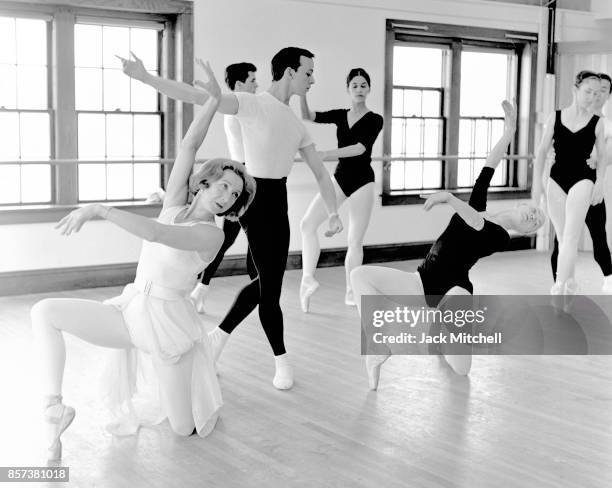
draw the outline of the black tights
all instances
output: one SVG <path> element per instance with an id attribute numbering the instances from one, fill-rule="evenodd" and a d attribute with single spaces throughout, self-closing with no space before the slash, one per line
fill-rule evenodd
<path id="1" fill-rule="evenodd" d="M 215 274 L 219 266 L 222 261 L 226 251 L 230 248 L 235 241 L 240 230 L 241 226 L 239 222 L 224 219 L 223 223 L 224 241 L 218 253 L 212 262 L 206 267 L 201 276 L 201 283 L 208 286 Z M 250 251 L 247 251 L 247 260 L 246 262 L 248 275 L 253 279 L 258 275 L 252 259 Z"/>
<path id="2" fill-rule="evenodd" d="M 606 228 L 606 211 L 605 204 L 603 201 L 599 204 L 590 206 L 585 220 L 591 236 L 593 244 L 593 250 L 594 258 L 599 265 L 605 277 L 606 276 L 612 275 L 612 261 L 607 241 Z M 553 252 L 551 256 L 551 265 L 554 279 L 556 282 L 557 264 L 559 246 L 557 237 L 555 236 Z"/>
<path id="3" fill-rule="evenodd" d="M 256 278 L 241 290 L 219 327 L 229 334 L 258 306 L 261 323 L 275 356 L 285 353 L 283 330 L 283 315 L 279 303 L 289 247 L 290 230 L 287 209 L 286 178 L 278 179 L 268 179 L 256 178 L 257 188 L 254 200 L 240 222 L 246 233 L 252 258 L 258 274 Z"/>

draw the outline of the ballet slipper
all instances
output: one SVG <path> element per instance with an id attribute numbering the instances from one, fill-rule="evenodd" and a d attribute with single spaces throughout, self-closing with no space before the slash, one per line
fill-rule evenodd
<path id="1" fill-rule="evenodd" d="M 276 389 L 283 390 L 287 390 L 292 388 L 294 380 L 293 379 L 293 370 L 287 359 L 287 355 L 284 354 L 279 356 L 275 356 L 276 370 L 275 375 L 273 379 L 273 385 Z"/>
<path id="2" fill-rule="evenodd" d="M 366 355 L 366 367 L 368 376 L 369 388 L 376 391 L 379 383 L 380 375 L 380 370 L 385 361 L 389 360 L 390 354 L 383 355 Z"/>
<path id="3" fill-rule="evenodd" d="M 191 293 L 190 298 L 194 305 L 198 313 L 203 314 L 205 313 L 204 307 L 204 303 L 209 291 L 209 285 L 205 285 L 201 283 L 198 283 Z"/>
<path id="4" fill-rule="evenodd" d="M 74 419 L 75 415 L 75 409 L 61 403 L 62 396 L 52 396 L 48 405 L 45 409 L 44 416 L 45 422 L 49 425 L 51 442 L 47 450 L 47 460 L 53 462 L 57 462 L 61 460 L 62 456 L 62 444 L 60 438 L 62 434 L 70 425 Z"/>
<path id="5" fill-rule="evenodd" d="M 354 299 L 354 295 L 352 290 L 348 289 L 347 290 L 345 296 L 345 304 L 348 306 L 356 306 L 356 303 Z"/>
<path id="6" fill-rule="evenodd" d="M 580 288 L 578 284 L 574 278 L 570 278 L 565 282 L 564 291 L 564 303 L 563 310 L 567 313 L 569 313 L 571 309 L 575 299 L 575 297 L 578 293 Z"/>
<path id="7" fill-rule="evenodd" d="M 604 276 L 604 280 L 602 288 L 602 292 L 605 294 L 612 294 L 612 275 Z"/>
<path id="8" fill-rule="evenodd" d="M 304 313 L 309 313 L 310 298 L 319 287 L 319 283 L 311 276 L 303 276 L 300 287 L 300 302 L 301 308 Z"/>
<path id="9" fill-rule="evenodd" d="M 222 351 L 230 335 L 218 327 L 217 327 L 207 334 L 210 341 L 212 351 L 213 359 L 215 366 Z"/>

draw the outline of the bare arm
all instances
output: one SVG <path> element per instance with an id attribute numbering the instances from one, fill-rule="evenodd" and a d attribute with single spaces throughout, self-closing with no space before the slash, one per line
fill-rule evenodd
<path id="1" fill-rule="evenodd" d="M 223 241 L 223 231 L 215 226 L 203 224 L 187 226 L 166 225 L 152 219 L 118 209 L 97 204 L 91 204 L 75 210 L 62 219 L 55 227 L 64 235 L 69 235 L 80 230 L 84 223 L 96 217 L 108 220 L 131 234 L 148 241 L 163 244 L 178 249 L 199 252 L 204 260 L 215 256 Z"/>
<path id="2" fill-rule="evenodd" d="M 424 205 L 424 210 L 428 211 L 436 205 L 446 203 L 450 205 L 456 212 L 462 220 L 471 227 L 478 231 L 484 227 L 484 219 L 481 214 L 467 203 L 456 197 L 448 192 L 442 191 L 444 192 L 438 192 L 428 197 Z"/>
<path id="3" fill-rule="evenodd" d="M 313 121 L 315 118 L 315 112 L 311 110 L 310 109 L 308 104 L 307 97 L 308 96 L 304 95 L 300 98 L 300 105 L 302 118 L 305 120 Z"/>
<path id="4" fill-rule="evenodd" d="M 203 142 L 219 102 L 216 98 L 210 97 L 206 104 L 196 116 L 192 122 L 180 145 L 179 150 L 170 175 L 166 190 L 166 194 L 164 199 L 163 208 L 167 208 L 179 205 L 183 205 L 187 202 L 189 177 L 192 171 L 196 156 L 197 151 Z"/>
<path id="5" fill-rule="evenodd" d="M 329 214 L 329 229 L 324 235 L 329 236 L 342 231 L 342 224 L 339 218 L 337 211 L 336 195 L 334 187 L 330 177 L 315 149 L 314 144 L 310 145 L 300 149 L 300 154 L 307 164 L 313 173 L 319 187 L 322 198 Z"/>
<path id="6" fill-rule="evenodd" d="M 330 161 L 335 160 L 339 158 L 343 158 L 352 157 L 360 155 L 364 153 L 366 149 L 364 145 L 360 143 L 357 143 L 352 145 L 330 150 L 321 151 L 319 153 L 323 161 Z"/>

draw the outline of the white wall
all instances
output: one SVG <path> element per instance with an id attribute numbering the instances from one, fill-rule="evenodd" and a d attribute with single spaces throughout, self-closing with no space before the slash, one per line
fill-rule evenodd
<path id="1" fill-rule="evenodd" d="M 547 39 L 541 27 L 542 10 L 536 7 L 469 0 L 354 0 L 347 2 L 339 0 L 195 0 L 194 5 L 195 55 L 209 60 L 220 78 L 226 64 L 247 60 L 257 65 L 260 88 L 265 89 L 270 82 L 269 63 L 274 53 L 284 46 L 293 45 L 304 47 L 315 53 L 315 84 L 310 93 L 311 107 L 323 109 L 347 106 L 348 100 L 344 86 L 344 79 L 349 69 L 358 66 L 365 68 L 372 76 L 372 91 L 368 104 L 374 110 L 382 114 L 383 104 L 385 37 L 385 19 L 392 18 L 539 32 L 542 40 Z M 81 234 L 67 239 L 58 237 L 50 224 L 0 226 L 0 272 L 4 271 L 131 262 L 137 261 L 139 242 L 106 222 L 97 222 L 86 227 Z M 378 196 L 365 244 L 426 241 L 435 239 L 448 220 L 449 209 L 436 209 L 426 216 L 418 205 L 382 207 Z M 289 178 L 289 208 L 292 233 L 290 250 L 300 250 L 299 220 L 316 191 L 314 180 L 304 164 L 297 163 Z M 603 37 L 591 13 L 560 11 L 558 40 L 583 40 Z M 218 117 L 200 154 L 204 157 L 227 154 L 221 121 Z M 336 143 L 332 127 L 308 125 L 320 149 L 332 148 Z M 330 239 L 322 238 L 323 248 L 345 246 L 345 233 Z M 227 254 L 245 253 L 245 240 L 243 234 Z M 381 163 L 374 163 L 377 180 L 377 195 L 381 193 Z M 373 154 L 380 157 L 382 151 L 382 135 L 375 146 Z M 492 202 L 491 210 L 513 204 L 509 202 Z M 540 56 L 540 79 L 543 75 L 544 58 Z M 346 222 L 346 208 L 340 213 Z M 297 110 L 296 99 L 291 105 Z"/>

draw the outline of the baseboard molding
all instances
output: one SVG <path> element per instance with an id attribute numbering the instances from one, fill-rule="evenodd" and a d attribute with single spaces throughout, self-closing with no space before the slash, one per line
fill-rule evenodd
<path id="1" fill-rule="evenodd" d="M 133 281 L 136 270 L 136 263 L 115 264 L 7 272 L 0 273 L 0 296 L 5 296 L 71 290 L 75 289 L 114 286 L 120 286 Z M 410 243 L 372 245 L 364 247 L 364 264 L 408 260 L 422 258 L 430 248 L 432 242 L 414 242 Z M 219 267 L 216 276 L 225 276 L 246 274 L 246 261 L 244 255 L 226 257 Z M 322 249 L 318 267 L 342 266 L 347 248 Z M 535 249 L 535 236 L 516 236 L 511 239 L 509 250 Z M 302 269 L 301 251 L 289 252 L 287 269 Z"/>

